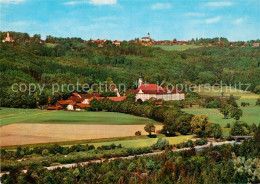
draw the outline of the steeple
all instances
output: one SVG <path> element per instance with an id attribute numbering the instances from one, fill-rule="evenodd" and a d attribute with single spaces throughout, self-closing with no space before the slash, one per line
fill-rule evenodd
<path id="1" fill-rule="evenodd" d="M 138 81 L 138 87 L 140 87 L 143 83 L 143 81 L 142 74 L 140 73 Z"/>

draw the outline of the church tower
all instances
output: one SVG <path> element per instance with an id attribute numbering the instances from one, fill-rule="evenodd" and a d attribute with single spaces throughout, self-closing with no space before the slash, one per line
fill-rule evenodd
<path id="1" fill-rule="evenodd" d="M 142 74 L 140 73 L 138 81 L 138 87 L 140 87 L 143 83 L 143 81 Z"/>

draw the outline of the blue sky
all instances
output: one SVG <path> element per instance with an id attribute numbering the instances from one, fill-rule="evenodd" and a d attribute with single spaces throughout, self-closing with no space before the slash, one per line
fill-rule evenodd
<path id="1" fill-rule="evenodd" d="M 225 1 L 215 0 L 173 0 L 169 1 L 165 0 L 0 0 L 0 31 L 9 31 L 26 32 L 32 35 L 37 33 L 41 34 L 44 39 L 46 35 L 51 35 L 59 37 L 80 37 L 84 39 L 90 39 L 104 38 L 114 40 L 128 40 L 139 37 L 146 36 L 149 31 L 153 39 L 158 40 L 177 38 L 179 40 L 185 40 L 198 37 L 227 37 L 230 41 L 241 40 L 248 40 L 260 38 L 260 0 L 230 0 Z"/>

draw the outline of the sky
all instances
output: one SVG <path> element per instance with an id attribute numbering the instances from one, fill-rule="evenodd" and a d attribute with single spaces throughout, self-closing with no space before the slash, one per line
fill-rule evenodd
<path id="1" fill-rule="evenodd" d="M 171 40 L 175 38 L 178 40 L 188 40 L 192 38 L 201 38 L 226 37 L 231 41 L 254 40 L 260 38 L 260 0 L 210 0 L 173 0 L 169 1 L 165 0 L 0 0 L 0 31 L 7 31 L 26 32 L 31 35 L 40 33 L 43 39 L 47 35 L 59 37 L 80 37 L 85 40 L 92 39 L 129 40 L 136 38 L 140 38 L 150 33 L 151 37 L 156 40 Z"/>

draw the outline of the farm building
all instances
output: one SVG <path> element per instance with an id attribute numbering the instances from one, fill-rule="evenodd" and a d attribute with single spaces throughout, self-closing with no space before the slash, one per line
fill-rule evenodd
<path id="1" fill-rule="evenodd" d="M 112 42 L 114 43 L 113 44 L 117 46 L 120 46 L 121 45 L 121 41 L 116 40 Z"/>
<path id="2" fill-rule="evenodd" d="M 108 97 L 101 97 L 100 98 L 99 93 L 87 94 L 80 94 L 75 92 L 71 94 L 73 95 L 66 100 L 61 100 L 56 102 L 55 106 L 49 107 L 48 106 L 47 110 L 62 110 L 60 109 L 73 110 L 80 111 L 83 109 L 90 107 L 90 105 L 91 101 L 95 99 L 100 100 L 107 98 L 113 101 L 120 102 L 118 101 L 122 101 L 126 99 L 126 96 Z"/>

